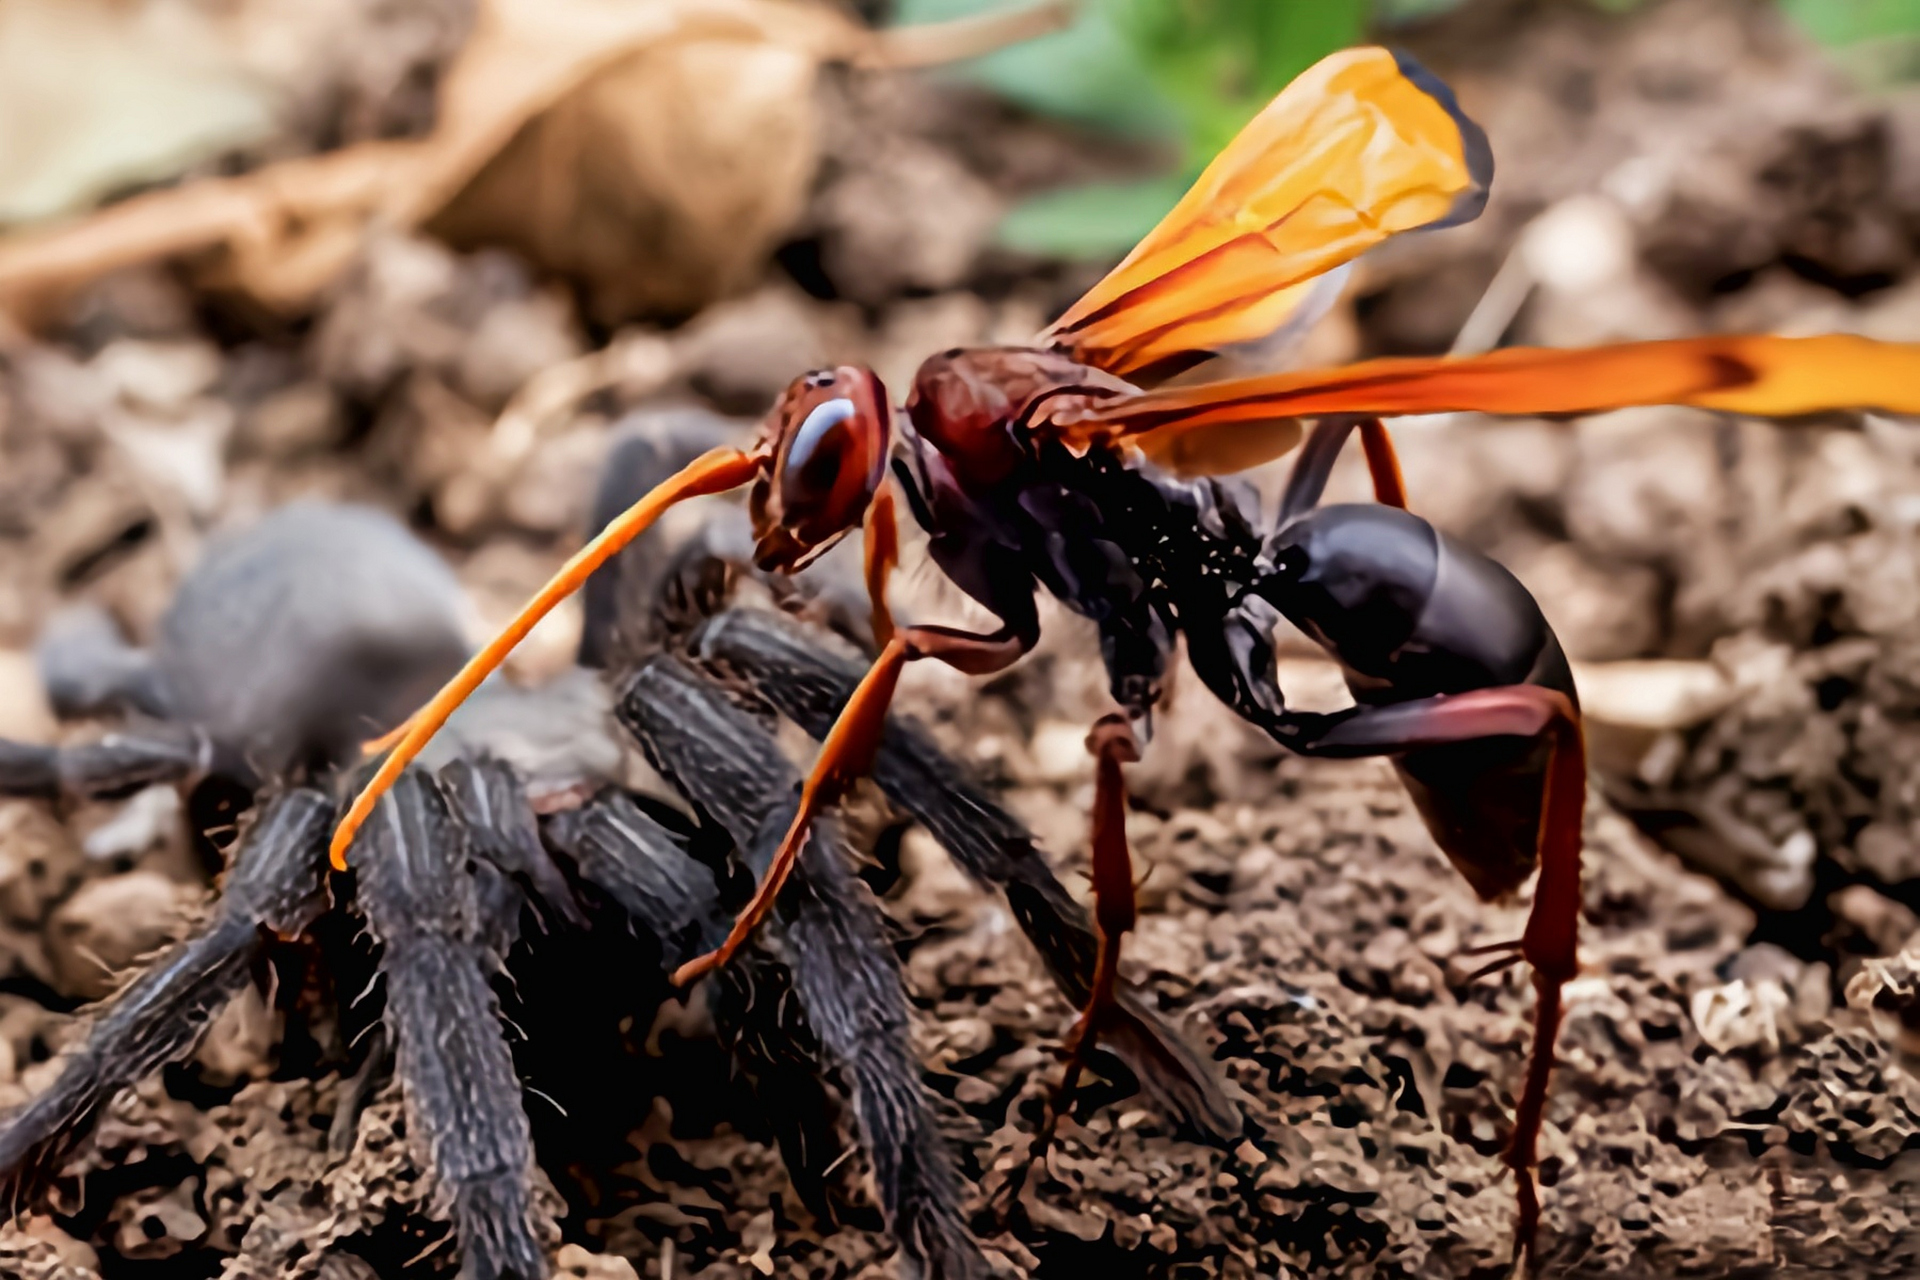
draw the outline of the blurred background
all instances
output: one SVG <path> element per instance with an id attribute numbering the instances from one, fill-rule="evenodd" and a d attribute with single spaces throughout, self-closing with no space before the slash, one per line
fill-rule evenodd
<path id="1" fill-rule="evenodd" d="M 1118 258 L 1271 94 L 1326 52 L 1370 40 L 1406 46 L 1443 76 L 1493 140 L 1493 200 L 1477 223 L 1391 243 L 1359 264 L 1340 303 L 1287 359 L 1295 363 L 1740 331 L 1841 332 L 1920 342 L 1920 0 L 517 0 L 0 0 L 0 737 L 54 737 L 30 650 L 57 605 L 90 598 L 142 637 L 206 538 L 299 495 L 355 499 L 400 512 L 459 567 L 480 633 L 498 625 L 577 543 L 611 431 L 687 408 L 749 423 L 805 368 L 863 360 L 900 394 L 923 356 L 951 345 L 1024 341 Z M 1570 424 L 1429 418 L 1396 427 L 1416 509 L 1503 560 L 1535 591 L 1581 667 L 1600 792 L 1713 889 L 1726 931 L 1714 991 L 1738 978 L 1755 1054 L 1817 1035 L 1851 988 L 1888 1038 L 1920 1029 L 1912 979 L 1889 968 L 1920 931 L 1920 442 L 1913 424 L 1858 417 L 1783 426 L 1649 409 Z M 204 872 L 140 847 L 89 860 L 29 808 L 0 802 L 0 1049 L 6 1082 L 60 1042 L 52 1016 L 101 991 L 82 955 L 127 960 L 152 945 Z M 1165 765 L 1157 805 L 1206 809 L 1252 744 L 1230 735 Z M 571 605 L 538 630 L 513 667 L 528 678 L 567 664 L 581 624 Z M 1052 776 L 1030 746 L 997 739 L 975 762 L 1002 780 Z M 163 1213 L 154 1257 L 214 1255 Z M 147 888 L 74 906 L 85 887 L 156 867 Z M 995 688 L 1012 700 L 1045 700 L 1032 667 Z M 1307 683 L 1325 676 L 1302 647 L 1287 668 Z M 1078 756 L 1048 795 L 1072 798 Z M 1920 1149 L 1910 1114 L 1893 1150 Z"/>

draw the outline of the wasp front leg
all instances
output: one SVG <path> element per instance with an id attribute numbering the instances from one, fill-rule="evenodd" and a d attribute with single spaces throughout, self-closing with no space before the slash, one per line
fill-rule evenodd
<path id="1" fill-rule="evenodd" d="M 1038 618 L 1029 596 L 1025 609 L 993 633 L 982 634 L 938 626 L 895 627 L 885 600 L 885 589 L 898 558 L 898 537 L 891 497 L 883 489 L 871 505 L 865 527 L 865 569 L 875 637 L 883 646 L 822 742 L 787 831 L 756 892 L 719 948 L 680 967 L 673 979 L 683 986 L 729 961 L 771 911 L 794 867 L 815 819 L 871 769 L 900 676 L 908 662 L 933 657 L 971 676 L 1002 671 L 1030 650 L 1038 638 Z"/>
<path id="2" fill-rule="evenodd" d="M 1014 918 L 1039 953 L 1061 991 L 1078 1009 L 1088 1005 L 1103 945 L 1094 922 L 1054 874 L 1024 826 L 942 752 L 922 727 L 896 716 L 889 718 L 871 776 L 888 799 L 919 821 L 970 878 L 985 888 L 1002 893 Z M 700 655 L 747 682 L 767 704 L 816 737 L 825 736 L 858 680 L 859 669 L 819 646 L 795 623 L 771 611 L 747 609 L 727 613 L 708 625 L 695 642 Z M 1136 993 L 1121 986 L 1102 1017 L 1098 1046 L 1114 1054 L 1185 1133 L 1224 1145 L 1241 1134 L 1245 1122 L 1206 1061 Z"/>

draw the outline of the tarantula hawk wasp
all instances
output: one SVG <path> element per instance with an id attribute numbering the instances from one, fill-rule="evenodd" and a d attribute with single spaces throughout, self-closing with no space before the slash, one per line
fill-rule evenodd
<path id="1" fill-rule="evenodd" d="M 1239 714 L 1302 755 L 1389 757 L 1439 845 L 1483 898 L 1501 897 L 1541 870 L 1527 929 L 1494 965 L 1527 961 L 1537 986 L 1534 1045 L 1507 1155 L 1519 1197 L 1516 1253 L 1530 1249 L 1540 1216 L 1532 1172 L 1565 983 L 1575 974 L 1585 773 L 1579 708 L 1566 658 L 1536 603 L 1505 569 L 1412 516 L 1384 416 L 1448 411 L 1558 416 L 1661 403 L 1781 417 L 1851 407 L 1920 413 L 1920 348 L 1843 337 L 1708 337 L 1577 350 L 1510 349 L 1463 359 L 1381 359 L 1340 368 L 1166 385 L 1210 354 L 1310 319 L 1331 271 L 1397 233 L 1467 222 L 1484 207 L 1493 168 L 1488 143 L 1442 82 L 1403 54 L 1367 47 L 1330 55 L 1282 91 L 1213 162 L 1165 221 L 1030 346 L 943 351 L 921 364 L 901 412 L 871 370 L 846 366 L 800 376 L 772 409 L 752 452 L 715 449 L 645 496 L 574 557 L 504 631 L 402 729 L 369 747 L 391 751 L 334 834 L 337 860 L 383 790 L 463 700 L 547 611 L 675 502 L 749 484 L 760 568 L 793 572 L 862 526 L 877 657 L 823 742 L 785 840 L 724 946 L 679 970 L 685 983 L 728 961 L 769 911 L 817 816 L 870 767 L 884 714 L 906 662 L 934 658 L 972 675 L 1004 670 L 1037 642 L 1039 586 L 1098 625 L 1117 711 L 1093 728 L 1092 886 L 1102 942 L 1097 979 L 1068 1040 L 1067 1092 L 1111 1008 L 1121 940 L 1135 922 L 1122 765 L 1136 759 L 1177 634 L 1199 678 Z M 884 593 L 898 554 L 894 489 L 929 536 L 933 563 L 1002 622 L 987 635 L 930 625 L 895 627 Z M 1342 662 L 1356 706 L 1329 715 L 1289 711 L 1273 677 L 1276 610 Z M 1225 475 L 1283 456 L 1306 440 L 1271 533 Z M 1359 431 L 1379 505 L 1317 506 L 1341 443 Z"/>

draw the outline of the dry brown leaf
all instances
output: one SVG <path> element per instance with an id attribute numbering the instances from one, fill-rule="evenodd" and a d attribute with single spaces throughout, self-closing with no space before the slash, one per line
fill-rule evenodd
<path id="1" fill-rule="evenodd" d="M 0 223 L 16 223 L 76 212 L 120 186 L 165 177 L 236 146 L 257 141 L 274 131 L 273 87 L 251 76 L 206 14 L 187 5 L 164 0 L 118 3 L 101 0 L 10 0 L 0 6 Z"/>
<path id="2" fill-rule="evenodd" d="M 71 290 L 120 267 L 218 250 L 217 277 L 278 309 L 298 309 L 338 275 L 373 224 L 412 229 L 446 212 L 451 230 L 507 240 L 551 268 L 606 276 L 602 318 L 643 309 L 683 310 L 736 283 L 797 211 L 813 166 L 812 75 L 823 62 L 900 67 L 968 55 L 1051 28 L 1070 16 L 1073 0 L 1047 0 L 1010 13 L 904 31 L 874 32 L 807 0 L 488 0 L 469 43 L 448 73 L 435 131 L 419 140 L 373 142 L 129 199 L 73 224 L 0 239 L 0 308 L 30 321 Z M 662 263 L 686 263 L 651 289 L 646 282 Z M 636 228 L 622 221 L 651 208 L 655 217 Z"/>
<path id="3" fill-rule="evenodd" d="M 748 36 L 690 38 L 652 44 L 603 69 L 523 127 L 426 227 L 458 248 L 498 243 L 586 285 L 590 312 L 604 324 L 647 313 L 686 313 L 748 285 L 803 209 L 818 154 L 818 122 L 813 87 L 817 64 L 812 51 Z"/>

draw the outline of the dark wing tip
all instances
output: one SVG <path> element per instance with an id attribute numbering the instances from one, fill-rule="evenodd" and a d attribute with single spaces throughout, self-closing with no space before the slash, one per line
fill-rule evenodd
<path id="1" fill-rule="evenodd" d="M 1494 173 L 1494 160 L 1486 133 L 1461 108 L 1452 90 L 1444 81 L 1404 50 L 1392 49 L 1391 53 L 1402 76 L 1441 106 L 1454 121 L 1459 130 L 1462 156 L 1473 184 L 1459 195 L 1447 217 L 1428 225 L 1428 230 L 1464 224 L 1478 217 L 1486 205 Z"/>

